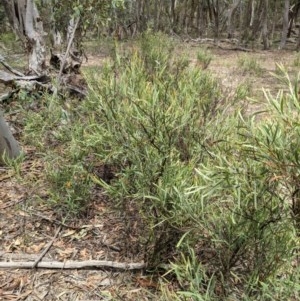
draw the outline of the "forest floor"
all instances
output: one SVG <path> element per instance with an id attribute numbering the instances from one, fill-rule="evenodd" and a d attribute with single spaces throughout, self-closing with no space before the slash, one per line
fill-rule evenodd
<path id="1" fill-rule="evenodd" d="M 48 245 L 52 244 L 42 260 L 46 262 L 58 261 L 63 262 L 70 260 L 74 261 L 101 260 L 130 263 L 135 262 L 142 262 L 142 252 L 130 246 L 136 246 L 136 233 L 138 229 L 126 229 L 125 221 L 121 214 L 117 214 L 110 206 L 109 201 L 100 190 L 95 189 L 92 202 L 86 216 L 65 223 L 63 218 L 44 204 L 48 194 L 48 189 L 45 183 L 43 173 L 45 163 L 32 145 L 22 145 L 26 154 L 26 158 L 18 171 L 4 167 L 0 167 L 0 262 L 15 262 L 19 261 L 34 262 Z M 139 270 L 131 272 L 113 268 L 75 269 L 71 270 L 34 268 L 30 269 L 4 269 L 0 268 L 0 300 L 25 300 L 29 301 L 48 300 L 68 300 L 72 301 L 95 300 L 161 300 L 161 283 L 159 277 L 155 278 Z M 282 63 L 294 79 L 299 69 L 300 56 L 294 51 L 262 51 L 248 52 L 210 48 L 213 58 L 208 68 L 219 80 L 224 90 L 231 92 L 241 84 L 249 85 L 251 98 L 256 100 L 251 107 L 253 111 L 265 103 L 262 88 L 270 89 L 275 95 L 282 86 L 270 73 L 276 71 L 276 63 Z M 107 54 L 93 53 L 84 67 L 101 65 Z M 200 46 L 188 44 L 183 47 L 183 52 L 188 52 L 193 64 L 196 60 L 196 54 Z M 18 111 L 14 109 L 14 104 L 10 104 L 12 108 L 6 116 L 12 127 L 19 117 Z M 22 129 L 17 128 L 18 136 L 22 136 Z M 246 69 L 246 62 L 250 62 L 250 67 Z M 135 228 L 139 227 L 137 220 Z M 169 288 L 173 287 L 170 282 Z"/>

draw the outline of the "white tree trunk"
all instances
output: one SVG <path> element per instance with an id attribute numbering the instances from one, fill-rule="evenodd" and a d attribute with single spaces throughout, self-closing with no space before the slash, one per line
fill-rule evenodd
<path id="1" fill-rule="evenodd" d="M 3 4 L 7 15 L 10 22 L 15 32 L 18 36 L 23 42 L 29 54 L 28 63 L 29 70 L 37 74 L 41 74 L 45 68 L 46 56 L 46 50 L 44 41 L 44 37 L 43 24 L 34 1 L 35 0 L 0 0 Z"/>
<path id="2" fill-rule="evenodd" d="M 234 13 L 238 7 L 241 2 L 241 0 L 234 0 L 232 4 L 230 6 L 228 10 L 227 28 L 228 34 L 228 38 L 233 38 L 234 36 L 234 29 L 232 19 Z"/>

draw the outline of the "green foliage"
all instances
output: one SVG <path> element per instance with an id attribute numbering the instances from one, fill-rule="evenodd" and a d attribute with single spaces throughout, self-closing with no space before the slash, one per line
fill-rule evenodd
<path id="1" fill-rule="evenodd" d="M 42 149 L 47 145 L 55 145 L 58 141 L 62 142 L 66 142 L 70 140 L 69 130 L 68 127 L 70 127 L 70 117 L 67 111 L 62 107 L 62 103 L 58 98 L 49 96 L 45 101 L 45 103 L 41 103 L 44 109 L 40 111 L 32 110 L 28 111 L 26 124 L 25 129 L 25 133 L 26 141 Z M 31 105 L 33 107 L 37 105 L 34 101 L 30 103 L 26 102 L 24 106 L 28 109 Z"/>
<path id="2" fill-rule="evenodd" d="M 12 158 L 14 159 L 9 158 L 4 154 L 1 159 L 1 163 L 3 162 L 6 166 L 12 169 L 17 177 L 21 177 L 21 167 L 25 157 L 23 152 L 16 158 Z"/>
<path id="3" fill-rule="evenodd" d="M 75 107 L 71 111 L 69 105 L 64 105 L 57 97 L 49 96 L 45 99 L 45 103 L 41 103 L 43 110 L 38 111 L 28 111 L 26 118 L 26 125 L 24 130 L 26 139 L 25 142 L 35 146 L 37 150 L 46 156 L 45 160 L 47 164 L 45 172 L 45 177 L 49 185 L 49 190 L 51 197 L 48 203 L 52 204 L 60 211 L 73 215 L 84 213 L 88 206 L 91 193 L 92 183 L 89 174 L 88 166 L 84 165 L 83 158 L 87 155 L 85 151 L 80 148 L 79 144 L 83 136 L 82 122 L 80 121 L 81 111 Z M 35 106 L 34 102 L 26 105 Z"/>
<path id="4" fill-rule="evenodd" d="M 88 172 L 84 166 L 78 162 L 78 164 L 70 163 L 64 158 L 60 159 L 56 157 L 52 158 L 48 156 L 47 163 L 48 161 L 47 172 L 47 176 L 51 189 L 51 203 L 60 211 L 64 211 L 71 215 L 81 213 L 85 211 L 89 204 L 90 197 L 91 193 L 92 183 Z"/>
<path id="5" fill-rule="evenodd" d="M 176 298 L 191 298 L 195 300 L 215 300 L 235 294 L 246 300 L 255 294 L 257 298 L 266 294 L 264 284 L 279 276 L 293 259 L 297 243 L 295 225 L 291 219 L 291 212 L 288 200 L 281 192 L 282 185 L 274 173 L 268 172 L 268 160 L 259 160 L 259 152 L 264 159 L 267 151 L 257 142 L 266 139 L 265 127 L 257 127 L 257 123 L 243 119 L 239 112 L 236 116 L 229 113 L 216 83 L 206 72 L 182 65 L 172 57 L 172 47 L 167 42 L 161 49 L 155 44 L 163 39 L 158 36 L 145 36 L 141 49 L 126 55 L 126 60 L 116 54 L 114 62 L 105 66 L 101 75 L 87 74 L 91 92 L 89 102 L 96 111 L 91 117 L 93 125 L 87 135 L 96 155 L 117 169 L 117 178 L 110 183 L 97 180 L 111 197 L 126 212 L 128 203 L 135 207 L 141 218 L 143 243 L 148 251 L 148 263 L 156 265 L 177 247 L 177 251 L 182 253 L 182 260 L 174 262 L 172 272 L 176 275 L 181 289 Z M 235 102 L 237 98 L 245 97 L 248 89 L 241 86 L 230 101 Z M 254 140 L 254 129 L 258 133 Z M 291 179 L 286 172 L 285 179 Z"/>
<path id="6" fill-rule="evenodd" d="M 146 34 L 141 41 L 141 50 L 127 55 L 125 60 L 117 54 L 114 62 L 106 65 L 100 74 L 87 74 L 90 85 L 89 101 L 96 112 L 92 115 L 89 141 L 94 141 L 93 147 L 97 155 L 118 170 L 118 179 L 110 185 L 102 183 L 112 198 L 124 207 L 129 199 L 135 199 L 135 204 L 144 220 L 146 233 L 144 235 L 148 247 L 153 246 L 153 253 L 149 253 L 150 259 L 159 262 L 161 257 L 156 250 L 164 254 L 168 248 L 174 249 L 180 234 L 175 229 L 189 223 L 186 216 L 181 214 L 185 187 L 193 184 L 195 164 L 210 156 L 209 149 L 214 147 L 214 140 L 219 131 L 209 132 L 210 122 L 218 115 L 220 103 L 218 86 L 211 76 L 197 69 L 188 69 L 186 64 L 173 58 L 172 53 L 173 43 L 162 34 L 152 35 Z"/>
<path id="7" fill-rule="evenodd" d="M 233 96 L 237 99 L 235 100 L 244 100 L 248 97 L 249 97 L 252 91 L 252 85 L 249 81 L 245 81 L 245 82 L 240 83 L 237 87 L 235 91 L 235 95 Z"/>
<path id="8" fill-rule="evenodd" d="M 244 56 L 240 56 L 238 60 L 238 66 L 242 73 L 245 74 L 250 74 L 259 76 L 261 75 L 263 71 L 262 68 L 255 58 L 251 57 L 253 56 L 246 55 L 242 55 Z"/>
<path id="9" fill-rule="evenodd" d="M 186 294 L 194 300 L 219 300 L 221 296 L 236 300 L 292 300 L 298 297 L 299 285 L 292 280 L 299 278 L 299 269 L 292 264 L 297 261 L 297 254 L 299 247 L 299 214 L 298 183 L 299 168 L 298 164 L 299 140 L 298 126 L 299 122 L 299 104 L 295 90 L 286 72 L 281 68 L 282 74 L 280 79 L 289 84 L 289 92 L 285 96 L 281 91 L 276 98 L 266 93 L 267 108 L 271 117 L 258 123 L 254 117 L 249 121 L 242 119 L 235 127 L 239 134 L 227 141 L 227 151 L 216 153 L 213 160 L 207 161 L 198 168 L 199 184 L 186 190 L 190 200 L 190 206 L 186 206 L 187 213 L 194 222 L 188 234 L 181 241 L 179 246 L 190 246 L 184 260 L 174 263 L 173 268 L 182 289 L 178 296 Z M 200 278 L 201 284 L 200 288 L 193 283 L 198 283 Z M 284 285 L 279 285 L 279 281 L 284 281 Z M 195 257 L 200 261 L 195 264 Z"/>
<path id="10" fill-rule="evenodd" d="M 10 32 L 8 33 L 1 33 L 0 36 L 0 41 L 5 45 L 8 47 L 13 45 L 14 44 L 16 39 L 14 34 Z"/>
<path id="11" fill-rule="evenodd" d="M 211 53 L 206 49 L 200 49 L 197 53 L 197 61 L 198 65 L 200 65 L 202 69 L 207 69 L 213 57 Z"/>
<path id="12" fill-rule="evenodd" d="M 298 52 L 295 56 L 293 63 L 294 68 L 295 67 L 299 67 L 300 65 L 300 55 Z"/>
<path id="13" fill-rule="evenodd" d="M 299 246 L 298 184 L 299 180 L 299 112 L 298 91 L 282 68 L 278 66 L 277 76 L 288 86 L 288 93 L 280 92 L 275 98 L 266 92 L 268 118 L 256 120 L 256 115 L 247 118 L 242 114 L 243 104 L 237 105 L 251 92 L 248 83 L 242 84 L 231 95 L 222 95 L 217 83 L 207 71 L 188 65 L 186 58 L 179 58 L 174 55 L 174 42 L 160 33 L 153 35 L 149 33 L 141 37 L 139 48 L 121 52 L 117 46 L 113 57 L 100 69 L 86 69 L 86 76 L 89 87 L 89 96 L 82 102 L 64 103 L 54 97 L 49 97 L 39 112 L 28 112 L 25 130 L 27 141 L 37 146 L 47 162 L 45 177 L 49 185 L 50 202 L 56 209 L 75 214 L 82 213 L 88 208 L 93 186 L 99 185 L 110 198 L 111 204 L 125 218 L 128 229 L 136 229 L 132 223 L 138 223 L 139 239 L 136 247 L 144 252 L 149 267 L 165 267 L 164 263 L 172 262 L 171 267 L 165 276 L 166 281 L 176 278 L 176 286 L 164 288 L 162 300 L 291 300 L 299 298 L 299 270 L 296 259 Z M 99 167 L 109 167 L 111 174 L 108 178 L 99 171 Z"/>
<path id="14" fill-rule="evenodd" d="M 143 34 L 140 40 L 141 57 L 146 68 L 149 73 L 157 71 L 164 71 L 164 68 L 167 68 L 170 60 L 175 47 L 175 42 L 170 39 L 167 35 L 160 32 L 153 34 L 149 30 Z"/>
<path id="15" fill-rule="evenodd" d="M 277 65 L 277 75 L 278 79 L 287 85 L 289 90 L 287 94 L 280 91 L 276 97 L 265 91 L 265 96 L 268 103 L 267 107 L 269 118 L 265 121 L 263 125 L 258 128 L 253 128 L 250 135 L 252 144 L 248 148 L 259 162 L 264 166 L 270 180 L 280 188 L 280 196 L 284 201 L 289 203 L 292 207 L 292 218 L 296 224 L 299 231 L 300 213 L 299 183 L 300 157 L 299 151 L 300 147 L 300 141 L 299 137 L 300 131 L 299 124 L 300 110 L 298 89 L 297 84 L 294 85 L 282 65 Z"/>
<path id="16" fill-rule="evenodd" d="M 78 39 L 77 42 L 82 42 L 83 35 L 89 30 L 94 30 L 95 27 L 99 28 L 100 25 L 106 24 L 110 19 L 112 12 L 115 8 L 122 8 L 124 0 L 109 0 L 111 1 L 103 0 L 97 1 L 93 0 L 75 1 L 57 1 L 55 0 L 50 3 L 52 23 L 54 19 L 56 28 L 56 29 L 65 34 L 67 33 L 68 21 L 69 23 L 70 19 L 66 18 L 66 15 L 71 17 L 80 18 L 79 26 L 78 27 L 76 37 Z M 44 11 L 47 13 L 47 10 Z"/>
<path id="17" fill-rule="evenodd" d="M 25 51 L 21 45 L 21 41 L 17 41 L 16 38 L 15 34 L 12 32 L 1 32 L 1 28 L 0 30 L 0 44 L 1 54 L 6 56 L 4 57 L 11 66 L 20 68 L 20 67 L 24 68 L 24 58 L 22 57 L 15 58 L 17 57 L 10 58 L 10 54 L 15 53 L 21 53 Z M 5 28 L 5 26 L 2 27 Z"/>

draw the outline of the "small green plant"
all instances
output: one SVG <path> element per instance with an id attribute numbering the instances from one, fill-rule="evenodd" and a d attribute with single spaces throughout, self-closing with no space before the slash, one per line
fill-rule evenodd
<path id="1" fill-rule="evenodd" d="M 41 150 L 45 150 L 46 147 L 52 144 L 55 145 L 59 142 L 67 142 L 71 140 L 70 132 L 72 132 L 71 128 L 71 120 L 69 114 L 67 110 L 63 108 L 62 102 L 57 98 L 50 95 L 45 94 L 43 98 L 40 102 L 43 109 L 39 111 L 35 110 L 28 110 L 32 104 L 28 103 L 24 103 L 23 106 L 25 107 L 26 115 L 26 122 L 24 131 L 25 131 L 26 142 L 36 146 Z M 35 106 L 33 103 L 33 107 Z"/>
<path id="2" fill-rule="evenodd" d="M 244 100 L 251 95 L 252 90 L 252 86 L 251 82 L 247 81 L 240 83 L 237 87 L 235 91 L 235 95 L 234 96 L 236 100 Z"/>
<path id="3" fill-rule="evenodd" d="M 3 159 L 3 163 L 8 167 L 14 170 L 16 176 L 19 177 L 21 176 L 21 171 L 22 163 L 23 163 L 25 158 L 25 154 L 23 153 L 22 153 L 16 158 L 12 159 L 8 158 L 4 153 Z"/>
<path id="4" fill-rule="evenodd" d="M 139 42 L 140 48 L 140 55 L 144 62 L 145 66 L 149 73 L 156 73 L 156 74 L 168 72 L 168 68 L 170 64 L 172 56 L 175 46 L 175 42 L 171 39 L 164 33 L 160 32 L 153 34 L 150 29 L 142 35 Z"/>
<path id="5" fill-rule="evenodd" d="M 213 57 L 211 53 L 206 49 L 199 49 L 197 53 L 197 63 L 203 70 L 208 68 L 209 65 Z"/>
<path id="6" fill-rule="evenodd" d="M 240 56 L 238 60 L 238 66 L 240 70 L 241 70 L 243 74 L 250 74 L 259 76 L 262 74 L 263 70 L 259 63 L 258 62 L 254 57 L 247 55 L 242 55 L 244 56 Z"/>
<path id="7" fill-rule="evenodd" d="M 300 67 L 300 55 L 297 51 L 297 55 L 296 53 L 294 60 L 293 61 L 293 66 L 296 67 Z"/>
<path id="8" fill-rule="evenodd" d="M 13 49 L 16 43 L 16 37 L 14 33 L 12 32 L 8 32 L 10 33 L 1 33 L 0 36 L 0 40 L 1 42 L 4 46 L 4 50 Z"/>
<path id="9" fill-rule="evenodd" d="M 48 158 L 48 165 L 46 169 L 47 175 L 48 180 L 51 185 L 51 193 L 52 195 L 51 200 L 54 206 L 55 206 L 61 211 L 66 212 L 71 215 L 77 214 L 84 213 L 88 206 L 91 193 L 91 188 L 92 182 L 91 182 L 89 174 L 83 166 L 79 164 L 71 164 L 67 162 L 63 162 L 60 158 L 55 158 L 54 161 Z"/>
<path id="10" fill-rule="evenodd" d="M 80 108 L 69 105 L 63 104 L 58 97 L 45 94 L 43 101 L 39 101 L 43 108 L 42 110 L 32 110 L 26 111 L 25 134 L 25 142 L 35 146 L 40 153 L 46 157 L 45 177 L 49 185 L 49 191 L 51 196 L 50 203 L 59 211 L 66 212 L 71 215 L 84 213 L 89 204 L 92 183 L 89 176 L 88 169 L 89 166 L 84 166 L 84 159 L 88 152 L 86 146 L 82 146 L 84 128 L 81 113 Z M 26 102 L 23 106 L 29 106 Z"/>

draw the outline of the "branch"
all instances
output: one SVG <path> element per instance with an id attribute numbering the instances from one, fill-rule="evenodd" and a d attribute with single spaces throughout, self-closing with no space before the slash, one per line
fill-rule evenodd
<path id="1" fill-rule="evenodd" d="M 0 98 L 0 103 L 8 101 L 13 95 L 15 93 L 19 91 L 19 89 L 16 89 L 14 90 L 1 95 Z"/>
<path id="2" fill-rule="evenodd" d="M 24 77 L 25 75 L 22 73 L 14 69 L 6 63 L 4 58 L 1 54 L 0 56 L 0 63 L 7 69 L 12 73 L 18 76 Z"/>
<path id="3" fill-rule="evenodd" d="M 37 81 L 41 83 L 47 83 L 50 81 L 50 77 L 46 75 L 34 76 L 36 75 L 30 76 L 19 76 L 13 75 L 7 72 L 0 70 L 0 82 L 6 84 L 10 84 L 16 81 Z"/>
<path id="4" fill-rule="evenodd" d="M 68 44 L 67 49 L 62 62 L 60 68 L 60 70 L 58 76 L 58 85 L 60 84 L 60 80 L 64 67 L 65 63 L 69 53 L 71 46 L 72 45 L 75 33 L 80 20 L 79 16 L 76 21 L 75 26 L 74 26 L 72 34 L 68 42 Z"/>
<path id="5" fill-rule="evenodd" d="M 54 242 L 58 235 L 61 230 L 62 226 L 60 225 L 57 230 L 54 236 L 50 242 L 48 244 L 44 250 L 40 255 L 35 261 L 33 264 L 32 268 L 36 268 L 38 264 L 42 259 L 48 251 Z"/>
<path id="6" fill-rule="evenodd" d="M 138 263 L 126 263 L 110 261 L 105 261 L 90 260 L 86 261 L 73 261 L 59 262 L 55 261 L 47 262 L 42 261 L 37 263 L 36 268 L 55 269 L 73 269 L 94 268 L 111 268 L 123 270 L 131 270 L 144 269 L 146 266 L 146 264 L 142 262 Z M 33 268 L 35 263 L 22 261 L 20 262 L 0 262 L 0 268 L 9 269 L 29 269 Z"/>

